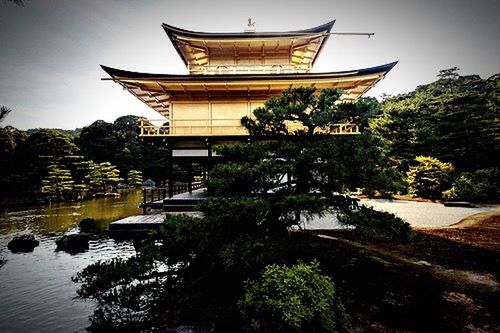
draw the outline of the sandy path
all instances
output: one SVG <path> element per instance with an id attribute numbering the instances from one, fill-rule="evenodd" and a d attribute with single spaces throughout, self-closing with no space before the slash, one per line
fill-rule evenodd
<path id="1" fill-rule="evenodd" d="M 371 206 L 375 209 L 392 213 L 402 218 L 408 222 L 414 227 L 438 227 L 447 226 L 458 222 L 468 216 L 479 213 L 491 211 L 500 211 L 500 205 L 489 207 L 468 208 L 460 207 L 446 207 L 439 203 L 420 202 L 399 200 L 373 199 L 362 199 L 361 203 L 367 206 Z M 306 229 L 335 229 L 339 227 L 335 213 L 329 213 L 322 217 L 317 217 L 306 223 Z"/>

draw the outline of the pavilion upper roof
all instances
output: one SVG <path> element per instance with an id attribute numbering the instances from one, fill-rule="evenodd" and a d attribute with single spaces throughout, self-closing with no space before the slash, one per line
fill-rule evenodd
<path id="1" fill-rule="evenodd" d="M 322 47 L 328 38 L 335 21 L 335 20 L 310 29 L 282 32 L 251 32 L 219 33 L 197 32 L 174 27 L 166 24 L 162 25 L 177 51 L 192 74 L 236 74 L 260 72 L 274 72 L 289 73 L 308 72 L 313 65 Z"/>

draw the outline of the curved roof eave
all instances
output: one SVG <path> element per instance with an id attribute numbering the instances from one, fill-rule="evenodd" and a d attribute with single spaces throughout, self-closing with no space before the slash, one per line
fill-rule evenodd
<path id="1" fill-rule="evenodd" d="M 139 80 L 144 79 L 179 81 L 208 81 L 227 80 L 227 79 L 236 81 L 240 80 L 257 79 L 269 79 L 278 80 L 282 79 L 305 78 L 332 77 L 339 77 L 351 75 L 367 75 L 379 73 L 384 73 L 385 76 L 399 61 L 395 61 L 390 63 L 382 65 L 360 69 L 336 72 L 314 73 L 298 73 L 276 74 L 248 74 L 206 75 L 188 75 L 166 74 L 156 74 L 135 72 L 117 69 L 102 65 L 100 67 L 114 79 L 135 79 Z"/>
<path id="2" fill-rule="evenodd" d="M 220 32 L 222 33 L 214 32 L 200 32 L 182 29 L 162 22 L 162 26 L 168 35 L 173 34 L 194 38 L 215 38 L 219 39 L 228 38 L 251 38 L 282 37 L 289 37 L 304 34 L 314 34 L 324 32 L 330 32 L 336 20 L 331 21 L 313 28 L 292 31 L 278 32 Z"/>
<path id="3" fill-rule="evenodd" d="M 261 38 L 274 38 L 299 36 L 305 34 L 315 34 L 324 32 L 329 33 L 331 30 L 336 20 L 333 20 L 319 26 L 307 29 L 283 32 L 234 32 L 230 33 L 224 32 L 220 33 L 214 32 L 200 32 L 182 29 L 162 22 L 162 26 L 177 52 L 186 66 L 188 66 L 188 62 L 179 46 L 175 36 L 179 36 L 202 39 L 221 39 L 240 38 L 244 39 Z M 319 49 L 318 55 L 322 47 L 330 35 L 327 35 Z M 313 62 L 316 60 L 316 56 Z"/>

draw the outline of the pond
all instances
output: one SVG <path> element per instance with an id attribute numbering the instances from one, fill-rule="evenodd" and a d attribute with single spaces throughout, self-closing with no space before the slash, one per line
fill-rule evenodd
<path id="1" fill-rule="evenodd" d="M 75 298 L 78 285 L 71 281 L 71 277 L 91 263 L 101 260 L 117 257 L 127 257 L 136 253 L 130 241 L 118 242 L 103 236 L 90 241 L 89 251 L 73 255 L 62 252 L 56 252 L 56 239 L 65 233 L 74 233 L 80 220 L 87 217 L 95 218 L 101 230 L 105 230 L 109 223 L 123 217 L 140 214 L 138 206 L 142 198 L 140 190 L 123 193 L 121 197 L 97 199 L 74 203 L 57 203 L 49 205 L 0 210 L 0 332 L 77 332 L 84 331 L 94 307 L 93 302 L 77 300 Z M 32 232 L 41 244 L 31 253 L 11 253 L 7 248 L 7 244 L 15 234 Z"/>

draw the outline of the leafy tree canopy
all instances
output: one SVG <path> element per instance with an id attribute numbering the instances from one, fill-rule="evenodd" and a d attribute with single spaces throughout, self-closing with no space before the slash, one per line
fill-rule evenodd
<path id="1" fill-rule="evenodd" d="M 423 198 L 436 199 L 440 199 L 443 191 L 447 190 L 451 185 L 451 175 L 454 170 L 452 165 L 449 163 L 444 163 L 435 158 L 422 156 L 418 156 L 415 160 L 417 165 L 411 166 L 408 172 L 408 180 L 410 193 Z"/>
<path id="2" fill-rule="evenodd" d="M 336 332 L 335 320 L 339 312 L 339 306 L 335 296 L 334 285 L 330 277 L 320 274 L 319 262 L 315 261 L 310 264 L 299 263 L 290 267 L 272 264 L 266 267 L 260 277 L 253 281 L 247 281 L 245 285 L 245 291 L 243 299 L 239 304 L 247 332 Z"/>
<path id="3" fill-rule="evenodd" d="M 280 135 L 301 134 L 312 136 L 317 129 L 328 130 L 332 125 L 340 123 L 351 122 L 358 119 L 360 115 L 352 103 L 338 103 L 343 91 L 336 89 L 324 89 L 320 92 L 314 87 L 301 87 L 287 89 L 279 96 L 268 99 L 263 107 L 254 110 L 254 118 L 242 117 L 242 123 L 249 131 L 251 135 Z"/>
<path id="4" fill-rule="evenodd" d="M 433 156 L 445 162 L 450 162 L 460 170 L 471 170 L 496 166 L 498 162 L 492 156 L 500 156 L 500 91 L 500 76 L 497 75 L 485 80 L 477 76 L 457 76 L 453 69 L 441 74 L 441 79 L 428 85 L 418 87 L 414 92 L 388 98 L 382 104 L 382 115 L 370 121 L 370 131 L 380 143 L 386 154 L 403 170 L 407 170 L 408 166 L 416 156 Z"/>
<path id="5" fill-rule="evenodd" d="M 60 166 L 61 165 L 53 164 L 49 166 L 48 175 L 42 180 L 41 192 L 47 194 L 53 195 L 59 198 L 63 198 L 65 194 L 71 192 L 74 188 L 74 181 L 72 176 L 70 170 Z"/>
<path id="6" fill-rule="evenodd" d="M 26 161 L 35 160 L 42 158 L 58 158 L 78 152 L 78 147 L 74 144 L 72 139 L 69 136 L 62 134 L 56 130 L 48 129 L 41 129 L 41 130 L 30 135 L 23 143 L 21 148 L 26 155 Z"/>
<path id="7" fill-rule="evenodd" d="M 143 180 L 142 172 L 137 170 L 130 170 L 128 173 L 127 177 L 127 181 L 130 186 L 139 186 L 142 184 Z"/>
<path id="8" fill-rule="evenodd" d="M 119 175 L 120 171 L 113 165 L 109 162 L 104 162 L 97 164 L 91 163 L 90 167 L 90 171 L 87 176 L 91 185 L 105 192 L 109 186 L 113 187 L 123 180 Z"/>

